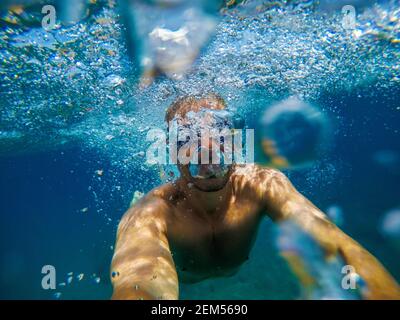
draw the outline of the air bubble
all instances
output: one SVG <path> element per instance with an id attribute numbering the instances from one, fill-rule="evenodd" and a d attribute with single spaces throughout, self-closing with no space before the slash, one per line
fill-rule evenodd
<path id="1" fill-rule="evenodd" d="M 329 124 L 325 115 L 315 107 L 303 101 L 296 97 L 291 97 L 266 109 L 262 117 L 260 131 L 262 149 L 267 158 L 270 165 L 280 168 L 288 168 L 309 166 L 320 157 L 327 145 L 329 130 Z"/>

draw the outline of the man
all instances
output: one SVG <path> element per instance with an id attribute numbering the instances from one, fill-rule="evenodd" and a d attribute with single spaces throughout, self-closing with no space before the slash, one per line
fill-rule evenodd
<path id="1" fill-rule="evenodd" d="M 328 220 L 324 214 L 294 188 L 285 175 L 275 169 L 263 168 L 253 164 L 237 165 L 214 164 L 210 165 L 201 163 L 193 171 L 190 163 L 183 163 L 178 160 L 180 177 L 177 181 L 163 185 L 151 191 L 126 212 L 119 225 L 111 272 L 111 278 L 114 290 L 112 299 L 179 299 L 178 280 L 184 282 L 196 282 L 211 277 L 232 275 L 248 257 L 261 220 L 265 217 L 270 217 L 276 223 L 291 221 L 314 239 L 322 249 L 327 259 L 339 255 L 347 264 L 352 266 L 366 283 L 368 289 L 364 294 L 365 299 L 400 299 L 400 290 L 396 282 L 380 263 L 367 251 Z M 209 114 L 225 109 L 225 104 L 221 97 L 212 95 L 200 98 L 187 97 L 178 100 L 169 107 L 166 114 L 166 121 L 190 130 L 194 125 L 204 127 L 211 123 Z M 201 157 L 198 150 L 187 148 L 182 154 Z M 211 135 L 205 137 L 211 150 L 215 137 Z M 193 115 L 197 116 L 194 124 Z"/>

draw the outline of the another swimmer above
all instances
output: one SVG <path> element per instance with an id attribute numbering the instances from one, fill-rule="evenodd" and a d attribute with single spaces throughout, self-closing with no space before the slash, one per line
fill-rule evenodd
<path id="1" fill-rule="evenodd" d="M 376 258 L 350 237 L 345 234 L 308 200 L 296 190 L 284 174 L 274 169 L 261 167 L 254 164 L 235 165 L 217 164 L 210 165 L 201 163 L 193 168 L 188 164 L 181 164 L 178 159 L 180 177 L 177 181 L 157 187 L 142 198 L 125 213 L 119 225 L 111 270 L 111 278 L 113 286 L 113 299 L 179 299 L 179 282 L 197 282 L 208 278 L 233 275 L 243 262 L 247 260 L 262 219 L 268 217 L 278 224 L 290 220 L 313 238 L 323 250 L 327 259 L 339 255 L 347 265 L 351 265 L 366 283 L 367 289 L 362 298 L 369 299 L 400 299 L 400 290 L 398 284 L 379 262 Z M 186 97 L 178 100 L 169 107 L 166 114 L 166 120 L 169 124 L 174 119 L 179 119 L 176 123 L 189 131 L 193 123 L 188 115 L 196 114 L 196 129 L 218 123 L 218 113 L 226 107 L 224 101 L 215 94 L 200 98 Z M 195 154 L 200 159 L 200 149 L 193 149 L 178 145 L 178 150 L 191 157 Z M 201 139 L 209 142 L 209 155 L 213 153 L 214 138 L 211 134 L 207 137 L 202 133 Z M 229 128 L 229 120 L 225 123 Z"/>

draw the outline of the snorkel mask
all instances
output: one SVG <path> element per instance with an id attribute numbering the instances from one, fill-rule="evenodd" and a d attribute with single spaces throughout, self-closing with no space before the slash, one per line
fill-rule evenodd
<path id="1" fill-rule="evenodd" d="M 223 178 L 229 171 L 233 163 L 232 148 L 233 137 L 239 130 L 244 128 L 244 121 L 241 116 L 232 112 L 225 110 L 218 110 L 202 109 L 196 113 L 192 111 L 187 113 L 184 118 L 177 117 L 172 121 L 176 121 L 177 131 L 178 136 L 177 143 L 178 158 L 180 163 L 188 166 L 189 172 L 192 177 L 198 179 L 204 179 Z M 189 153 L 189 158 L 185 158 L 182 162 L 182 156 L 185 157 Z"/>

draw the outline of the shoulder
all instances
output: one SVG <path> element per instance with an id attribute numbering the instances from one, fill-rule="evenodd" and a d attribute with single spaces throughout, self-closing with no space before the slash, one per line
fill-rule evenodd
<path id="1" fill-rule="evenodd" d="M 159 230 L 164 229 L 167 216 L 173 210 L 168 199 L 174 192 L 173 186 L 168 184 L 169 185 L 163 185 L 152 190 L 145 195 L 126 211 L 121 220 L 118 227 L 118 234 L 131 227 L 139 228 L 145 225 L 155 225 Z"/>
<path id="2" fill-rule="evenodd" d="M 281 171 L 274 169 L 260 166 L 255 164 L 245 165 L 236 167 L 232 176 L 233 193 L 237 196 L 243 196 L 259 203 L 263 208 L 274 210 L 274 208 L 282 206 L 292 195 L 297 194 L 295 189 L 289 180 Z"/>
<path id="3" fill-rule="evenodd" d="M 274 185 L 278 184 L 285 184 L 289 182 L 288 178 L 280 171 L 272 168 L 264 167 L 254 164 L 248 164 L 244 165 L 236 165 L 232 175 L 231 180 L 234 186 L 240 189 L 244 187 L 252 187 L 258 189 L 264 189 L 261 191 L 265 191 Z"/>

